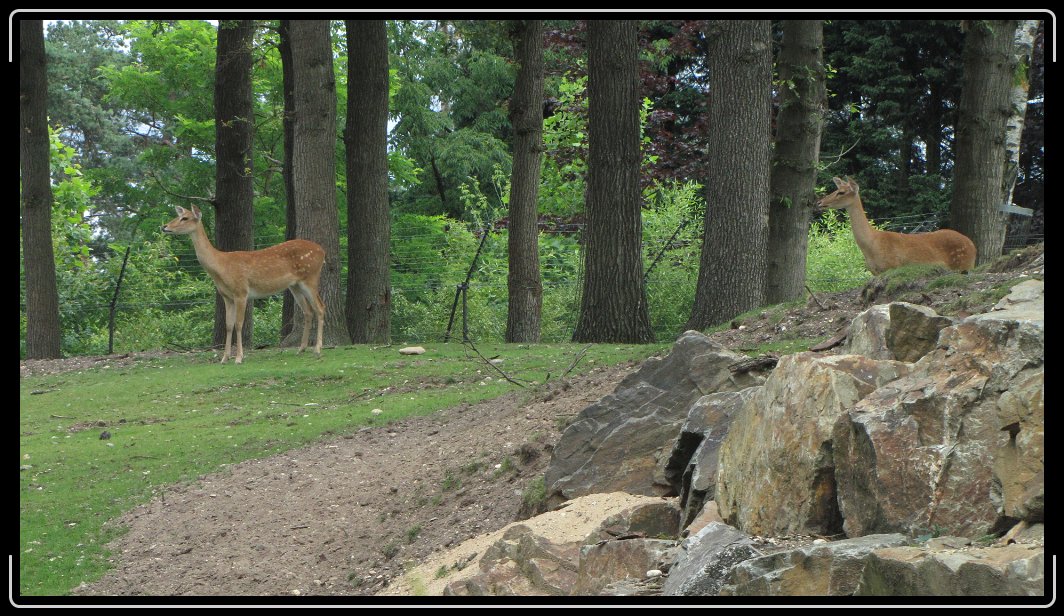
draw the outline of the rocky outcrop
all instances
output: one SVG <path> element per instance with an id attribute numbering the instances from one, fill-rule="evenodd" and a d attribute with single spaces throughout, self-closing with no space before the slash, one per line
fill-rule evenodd
<path id="1" fill-rule="evenodd" d="M 581 413 L 556 445 L 546 484 L 556 510 L 515 525 L 463 560 L 468 569 L 440 567 L 450 594 L 814 596 L 884 595 L 1027 596 L 1044 594 L 1044 284 L 1034 280 L 1017 286 L 993 311 L 954 322 L 919 306 L 898 303 L 870 309 L 851 324 L 849 350 L 869 353 L 828 356 L 805 352 L 782 357 L 768 379 L 731 370 L 741 359 L 693 332 L 683 335 L 668 358 L 650 361 L 607 396 Z M 613 489 L 647 496 L 620 495 L 625 504 L 591 520 L 583 504 L 601 496 L 568 497 Z M 995 545 L 985 544 L 1010 528 L 1014 528 Z M 784 547 L 770 536 L 791 536 Z M 680 494 L 678 499 L 654 498 L 663 494 Z"/>
<path id="2" fill-rule="evenodd" d="M 721 391 L 736 391 L 761 383 L 763 379 L 750 372 L 732 373 L 729 367 L 747 358 L 722 348 L 699 332 L 688 332 L 679 338 L 670 354 L 665 359 L 649 358 L 639 370 L 622 381 L 614 392 L 583 410 L 566 429 L 554 450 L 545 478 L 549 506 L 586 494 L 619 490 L 644 495 L 674 495 L 675 491 L 664 475 L 664 466 L 673 441 L 687 418 L 690 406 L 702 396 Z"/>
<path id="3" fill-rule="evenodd" d="M 942 331 L 935 349 L 916 362 L 909 374 L 878 389 L 855 405 L 835 426 L 833 436 L 839 504 L 847 536 L 884 532 L 904 532 L 917 535 L 934 531 L 967 536 L 1001 532 L 1021 519 L 1039 520 L 1042 512 L 1042 479 L 1044 332 L 1041 322 L 1016 320 L 1007 310 L 969 318 Z"/>
<path id="4" fill-rule="evenodd" d="M 732 422 L 728 435 L 720 449 L 716 500 L 722 519 L 752 534 L 783 535 L 796 533 L 837 534 L 843 529 L 835 492 L 833 429 L 835 422 L 857 403 L 883 385 L 908 373 L 908 365 L 899 362 L 870 359 L 854 355 L 823 357 L 813 353 L 799 353 L 783 357 L 764 386 L 748 400 Z"/>

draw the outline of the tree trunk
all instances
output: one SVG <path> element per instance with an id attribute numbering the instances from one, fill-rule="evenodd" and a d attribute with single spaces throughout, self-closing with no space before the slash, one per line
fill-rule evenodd
<path id="1" fill-rule="evenodd" d="M 641 160 L 639 114 L 640 106 L 636 22 L 629 20 L 591 20 L 588 26 L 588 54 L 589 142 L 583 294 L 579 319 L 573 338 L 576 342 L 609 342 L 646 343 L 653 340 L 643 276 L 639 174 Z"/>
<path id="2" fill-rule="evenodd" d="M 707 34 L 711 92 L 708 106 L 709 138 L 705 229 L 695 301 L 687 329 L 705 329 L 762 304 L 767 257 L 769 188 L 770 184 L 770 105 L 771 71 L 770 21 L 712 21 Z"/>
<path id="3" fill-rule="evenodd" d="M 61 358 L 61 328 L 59 318 L 57 286 L 51 229 L 53 198 L 50 181 L 50 149 L 47 125 L 47 66 L 44 41 L 43 20 L 19 20 L 20 114 L 20 145 L 22 253 L 26 292 L 26 357 L 30 359 Z"/>
<path id="4" fill-rule="evenodd" d="M 253 20 L 220 20 L 218 30 L 215 90 L 214 94 L 216 139 L 216 208 L 215 247 L 223 251 L 254 250 L 252 150 L 254 130 L 252 88 L 252 49 L 255 29 Z M 224 299 L 216 291 L 214 335 L 214 345 L 224 345 L 227 331 Z M 253 301 L 249 300 L 245 316 L 242 338 L 245 345 L 253 349 Z"/>
<path id="5" fill-rule="evenodd" d="M 1009 116 L 1006 122 L 1006 134 L 1005 139 L 1006 157 L 1004 169 L 1002 192 L 1002 204 L 1011 204 L 1019 172 L 1019 159 L 1026 113 L 1029 87 L 1030 83 L 1025 69 L 1024 78 L 1013 81 L 1010 93 Z M 1019 23 L 1014 36 L 1013 54 L 1017 66 L 1029 67 L 1033 50 L 1033 42 L 1038 29 L 1039 20 L 1024 20 Z"/>
<path id="6" fill-rule="evenodd" d="M 780 81 L 786 86 L 781 88 L 775 148 L 772 159 L 769 231 L 765 295 L 765 303 L 774 304 L 801 298 L 804 293 L 810 212 L 816 199 L 815 192 L 816 172 L 824 114 L 826 107 L 825 74 L 823 59 L 823 22 L 819 20 L 787 20 L 783 26 L 783 39 L 778 63 Z"/>
<path id="7" fill-rule="evenodd" d="M 542 304 L 542 283 L 539 264 L 538 245 L 538 191 L 541 167 L 543 120 L 542 108 L 544 87 L 543 23 L 540 19 L 519 22 L 516 57 L 520 66 L 510 107 L 510 120 L 514 130 L 513 163 L 509 209 L 509 263 L 508 286 L 509 299 L 506 338 L 506 342 L 539 342 Z"/>
<path id="8" fill-rule="evenodd" d="M 1006 121 L 1010 114 L 1009 96 L 1015 71 L 1015 56 L 1011 53 L 1017 20 L 981 20 L 969 22 L 964 49 L 964 82 L 958 108 L 954 189 L 950 210 L 952 228 L 968 236 L 975 243 L 978 254 L 976 263 L 981 264 L 1001 255 L 1008 215 L 1001 213 Z"/>
<path id="9" fill-rule="evenodd" d="M 282 124 L 284 139 L 284 156 L 282 174 L 285 189 L 286 203 L 286 226 L 285 239 L 289 240 L 297 238 L 296 201 L 292 172 L 293 161 L 294 94 L 293 89 L 293 71 L 290 34 L 289 30 L 290 20 L 279 20 L 279 51 L 282 67 L 282 93 L 284 110 Z M 283 342 L 294 330 L 295 301 L 291 293 L 287 292 L 283 295 L 280 338 Z"/>
<path id="10" fill-rule="evenodd" d="M 339 224 L 336 191 L 336 96 L 329 20 L 292 20 L 289 25 L 293 64 L 294 117 L 293 138 L 293 177 L 298 237 L 319 243 L 327 254 L 320 278 L 320 290 L 326 309 L 324 345 L 346 345 L 351 343 L 344 315 L 344 301 L 340 286 Z M 303 315 L 296 313 L 294 330 L 285 341 L 288 346 L 298 343 L 301 336 Z"/>
<path id="11" fill-rule="evenodd" d="M 349 65 L 347 119 L 344 137 L 346 150 L 348 227 L 348 284 L 346 301 L 348 330 L 354 343 L 388 343 L 390 339 L 391 288 L 390 283 L 390 219 L 388 195 L 387 132 L 389 93 L 388 46 L 385 22 L 381 20 L 346 20 Z"/>

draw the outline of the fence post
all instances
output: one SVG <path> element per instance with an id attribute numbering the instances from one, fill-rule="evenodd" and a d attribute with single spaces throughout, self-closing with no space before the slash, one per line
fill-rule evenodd
<path id="1" fill-rule="evenodd" d="M 463 297 L 463 328 L 464 342 L 468 340 L 468 326 L 466 320 L 467 316 L 466 307 L 466 295 L 471 278 L 475 270 L 476 265 L 491 229 L 490 224 L 483 229 L 482 237 L 480 243 L 469 268 L 464 282 L 458 285 L 446 333 L 444 338 L 444 342 L 449 341 L 454 321 L 459 295 Z"/>
<path id="2" fill-rule="evenodd" d="M 118 297 L 131 250 L 140 221 L 139 219 L 134 226 L 129 243 L 125 252 L 119 274 L 109 308 L 109 324 L 108 355 L 113 354 L 113 343 L 115 324 L 115 315 Z"/>
<path id="3" fill-rule="evenodd" d="M 669 246 L 679 233 L 688 223 L 688 219 L 684 219 L 677 228 L 672 235 L 663 245 L 644 274 L 644 284 L 650 275 L 650 274 Z"/>

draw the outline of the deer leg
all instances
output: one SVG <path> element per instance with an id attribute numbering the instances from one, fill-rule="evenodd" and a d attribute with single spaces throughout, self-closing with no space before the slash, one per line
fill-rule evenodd
<path id="1" fill-rule="evenodd" d="M 307 345 L 309 334 L 311 312 L 308 307 L 307 300 L 298 286 L 291 286 L 290 290 L 303 316 L 304 323 L 303 334 L 300 347 L 298 352 L 302 353 Z"/>
<path id="2" fill-rule="evenodd" d="M 301 290 L 305 296 L 308 304 L 310 308 L 317 320 L 317 336 L 315 348 L 315 353 L 319 356 L 321 355 L 325 310 L 325 304 L 321 299 L 316 287 L 304 282 L 299 284 Z M 304 342 L 307 341 L 307 332 L 309 328 L 309 321 L 305 321 L 305 331 Z"/>
<path id="3" fill-rule="evenodd" d="M 233 329 L 236 318 L 236 312 L 233 299 L 223 295 L 223 299 L 226 313 L 226 336 L 222 358 L 220 363 L 224 363 L 230 358 L 230 348 Z"/>
<path id="4" fill-rule="evenodd" d="M 235 328 L 236 341 L 237 347 L 235 364 L 241 364 L 243 360 L 242 331 L 248 301 L 246 296 L 234 298 L 234 302 L 236 311 Z"/>

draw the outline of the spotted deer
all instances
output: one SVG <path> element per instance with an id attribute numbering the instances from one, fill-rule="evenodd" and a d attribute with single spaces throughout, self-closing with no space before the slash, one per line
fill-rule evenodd
<path id="1" fill-rule="evenodd" d="M 312 315 L 317 318 L 317 335 L 315 353 L 320 356 L 322 343 L 325 306 L 319 294 L 319 280 L 325 257 L 324 251 L 320 245 L 309 240 L 295 239 L 261 250 L 228 252 L 217 250 L 211 243 L 203 227 L 201 211 L 194 205 L 191 210 L 176 206 L 177 217 L 161 227 L 164 233 L 190 236 L 199 262 L 211 277 L 224 300 L 226 312 L 226 338 L 222 364 L 229 359 L 231 342 L 234 329 L 236 333 L 236 348 L 235 363 L 239 364 L 243 362 L 242 329 L 248 300 L 262 298 L 290 290 L 304 315 L 304 329 L 299 352 L 304 351 L 308 343 Z"/>

